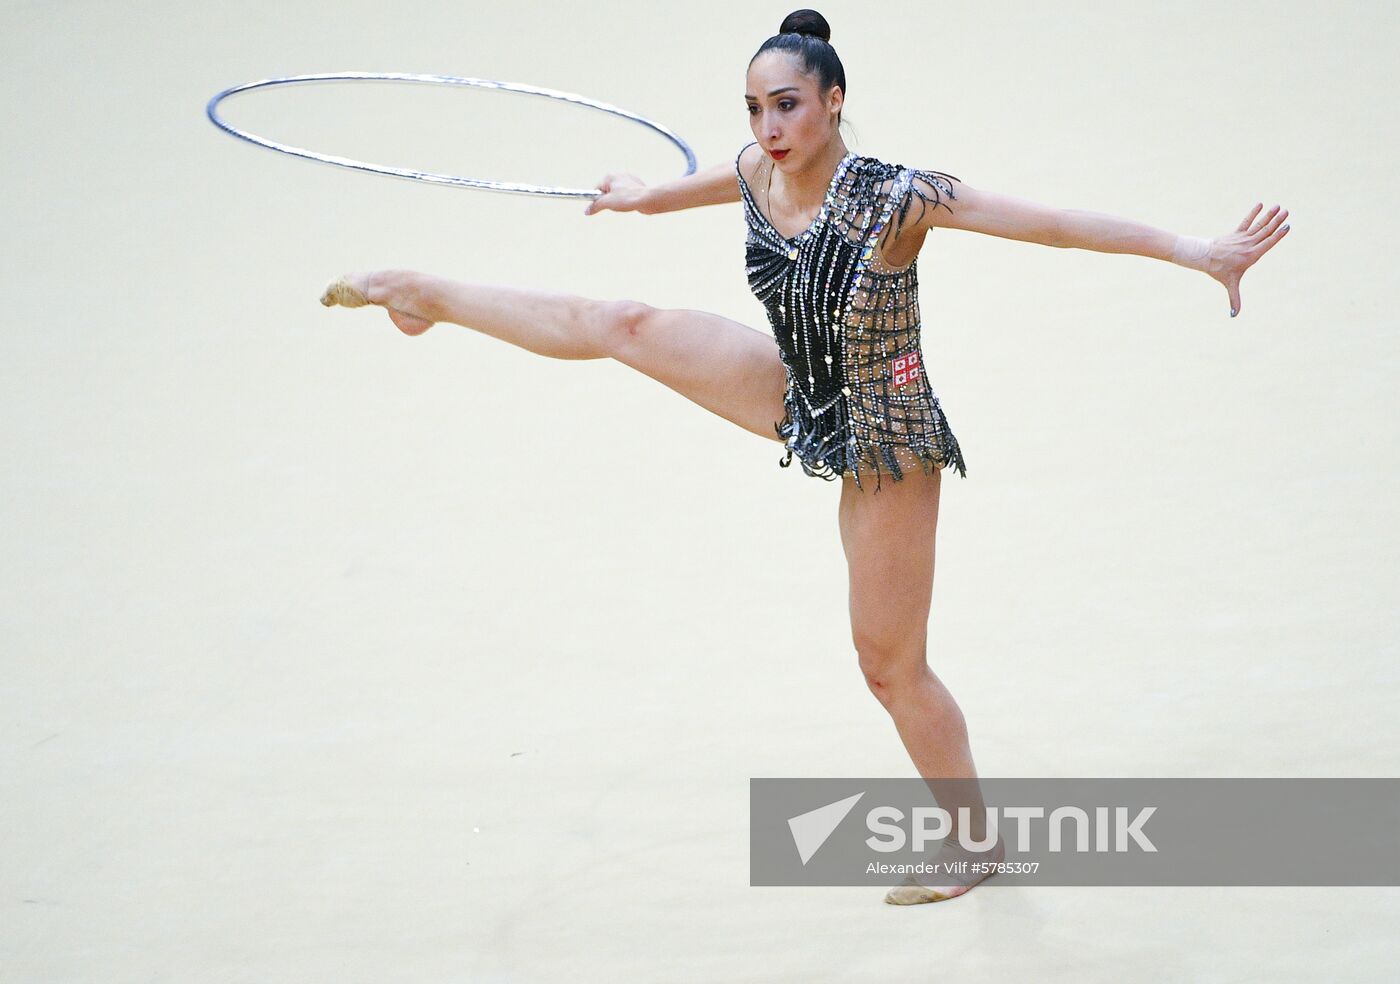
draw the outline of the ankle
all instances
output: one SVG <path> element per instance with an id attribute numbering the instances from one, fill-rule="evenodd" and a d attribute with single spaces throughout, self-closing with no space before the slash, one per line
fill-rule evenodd
<path id="1" fill-rule="evenodd" d="M 1004 849 L 1004 840 L 999 834 L 988 844 L 988 835 L 984 832 L 980 835 L 966 834 L 968 843 L 975 846 L 965 846 L 962 839 L 963 835 L 956 832 L 947 836 L 942 843 L 948 849 L 971 855 L 983 855 L 998 852 Z"/>
<path id="2" fill-rule="evenodd" d="M 445 320 L 434 307 L 435 296 L 427 276 L 416 271 L 395 269 L 375 272 L 370 278 L 371 286 L 377 293 L 370 295 L 374 303 L 393 308 L 421 319 L 432 322 Z"/>
<path id="3" fill-rule="evenodd" d="M 394 275 L 396 271 L 374 271 L 363 275 L 362 292 L 369 301 L 374 304 L 388 307 L 395 298 L 397 291 Z"/>

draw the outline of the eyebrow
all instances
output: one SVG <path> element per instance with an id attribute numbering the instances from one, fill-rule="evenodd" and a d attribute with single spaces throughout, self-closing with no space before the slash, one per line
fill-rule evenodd
<path id="1" fill-rule="evenodd" d="M 795 86 L 789 86 L 770 91 L 767 95 L 771 97 L 783 92 L 790 91 L 797 91 L 799 87 Z M 745 99 L 756 101 L 755 97 L 749 94 L 745 94 Z"/>

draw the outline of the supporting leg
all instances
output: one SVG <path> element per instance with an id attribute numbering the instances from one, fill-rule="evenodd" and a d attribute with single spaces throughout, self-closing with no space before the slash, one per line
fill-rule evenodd
<path id="1" fill-rule="evenodd" d="M 986 838 L 985 812 L 963 715 L 954 698 L 927 663 L 927 625 L 930 611 L 941 473 L 913 471 L 900 482 L 888 482 L 880 495 L 857 489 L 852 478 L 845 478 L 839 508 L 842 541 L 849 567 L 852 636 L 866 684 L 889 714 L 920 776 L 926 780 L 939 805 L 950 813 L 955 826 L 935 861 L 1003 859 L 1005 850 L 999 841 L 983 855 L 959 850 L 958 837 L 977 842 Z M 891 889 L 885 901 L 895 904 L 940 901 L 963 894 L 982 878 L 972 875 L 957 879 L 945 878 L 929 888 L 914 882 Z M 959 826 L 960 809 L 967 808 L 968 826 Z"/>

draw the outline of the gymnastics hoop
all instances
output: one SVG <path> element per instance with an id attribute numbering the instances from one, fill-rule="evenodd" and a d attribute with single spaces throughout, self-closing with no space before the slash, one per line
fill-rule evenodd
<path id="1" fill-rule="evenodd" d="M 362 73 L 345 72 L 294 76 L 261 80 L 231 87 L 218 93 L 206 105 L 207 117 L 219 128 L 237 137 L 267 148 L 333 165 L 415 180 L 501 192 L 558 197 L 596 198 L 603 193 L 598 188 L 580 189 L 468 178 L 371 164 L 347 158 L 322 154 L 270 140 L 235 128 L 220 118 L 215 111 L 217 105 L 228 96 L 267 86 L 310 81 L 355 80 L 405 81 L 465 85 L 508 90 L 571 102 L 600 110 L 638 122 L 660 133 L 678 147 L 686 157 L 687 169 L 682 176 L 694 174 L 697 166 L 695 154 L 685 141 L 666 127 L 629 111 L 578 95 L 551 89 L 501 81 L 445 76 L 397 73 Z"/>

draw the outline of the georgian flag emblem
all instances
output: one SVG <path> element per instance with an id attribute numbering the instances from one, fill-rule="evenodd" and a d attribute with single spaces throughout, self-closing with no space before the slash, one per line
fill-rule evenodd
<path id="1" fill-rule="evenodd" d="M 890 374 L 892 382 L 895 387 L 900 387 L 916 380 L 922 373 L 919 352 L 915 352 L 895 358 L 890 363 Z"/>

